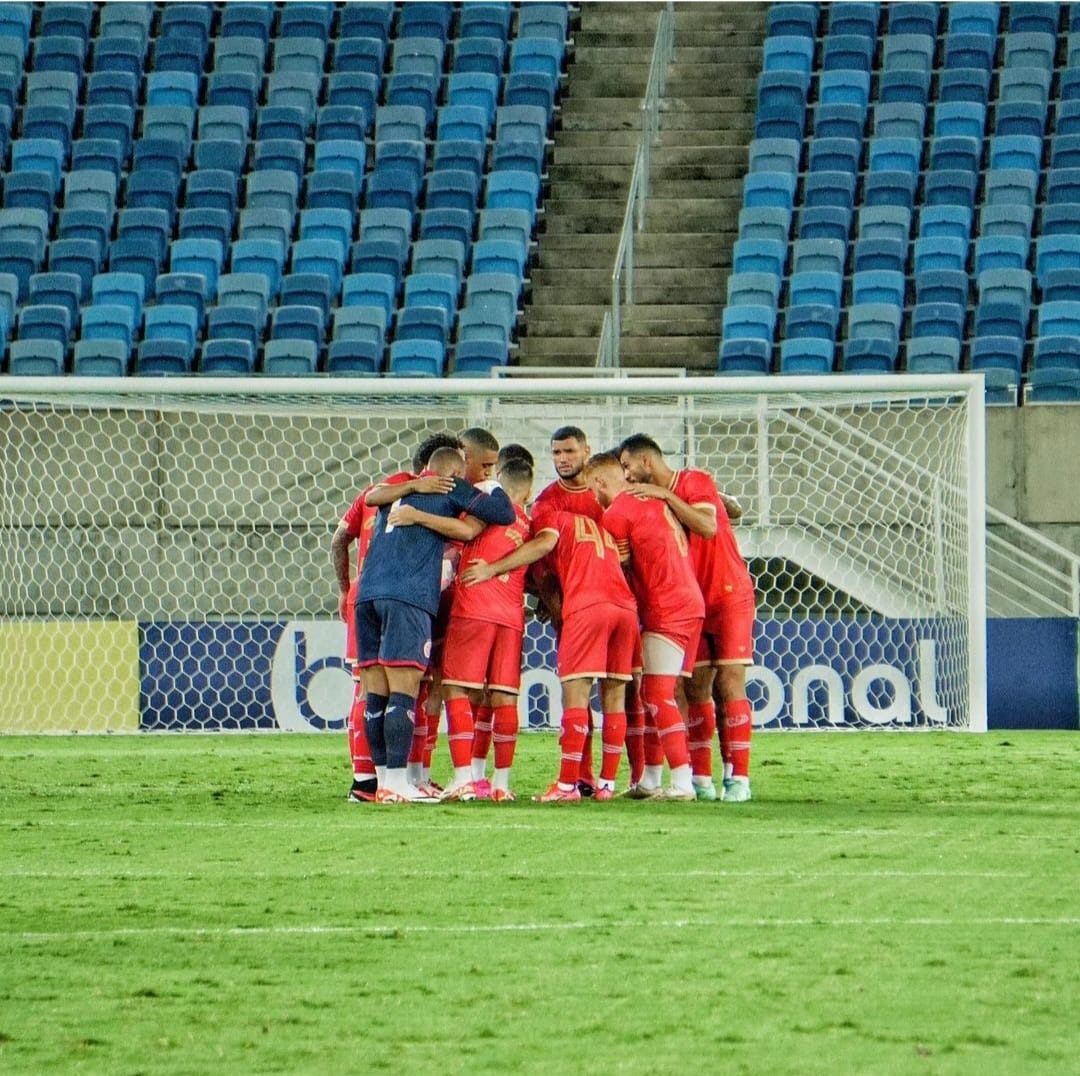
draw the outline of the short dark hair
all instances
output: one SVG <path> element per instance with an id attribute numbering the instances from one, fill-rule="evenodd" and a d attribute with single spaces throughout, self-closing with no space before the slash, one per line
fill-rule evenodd
<path id="1" fill-rule="evenodd" d="M 574 439 L 583 444 L 588 444 L 588 439 L 583 430 L 578 427 L 569 425 L 560 427 L 553 432 L 550 438 L 550 442 L 563 441 L 563 440 Z"/>
<path id="2" fill-rule="evenodd" d="M 533 468 L 528 461 L 520 457 L 512 457 L 505 462 L 499 472 L 499 481 L 518 487 L 528 486 L 532 483 L 534 475 Z"/>
<path id="3" fill-rule="evenodd" d="M 452 448 L 462 452 L 463 446 L 459 438 L 447 432 L 443 432 L 430 436 L 420 444 L 413 458 L 413 472 L 418 474 L 426 468 L 434 452 L 442 448 Z"/>
<path id="4" fill-rule="evenodd" d="M 501 447 L 498 454 L 497 465 L 503 468 L 506 463 L 512 460 L 524 460 L 532 469 L 535 465 L 535 461 L 531 452 L 524 446 L 518 443 L 511 443 Z"/>
<path id="5" fill-rule="evenodd" d="M 428 462 L 428 468 L 437 472 L 441 469 L 463 464 L 463 458 L 459 448 L 448 446 L 444 446 L 435 450 Z"/>
<path id="6" fill-rule="evenodd" d="M 662 450 L 654 439 L 643 433 L 636 433 L 627 437 L 618 445 L 617 454 L 621 456 L 623 452 L 637 453 L 647 451 L 651 451 L 663 456 Z"/>
<path id="7" fill-rule="evenodd" d="M 498 452 L 499 448 L 499 442 L 490 431 L 479 427 L 472 427 L 462 432 L 459 439 L 466 444 L 480 449 Z"/>

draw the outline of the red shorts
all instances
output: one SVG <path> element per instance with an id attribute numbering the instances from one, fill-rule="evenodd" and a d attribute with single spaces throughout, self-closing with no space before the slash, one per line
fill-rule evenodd
<path id="1" fill-rule="evenodd" d="M 557 667 L 560 681 L 583 678 L 629 680 L 633 670 L 635 646 L 640 646 L 636 614 L 634 610 L 607 605 L 595 605 L 576 612 L 563 622 L 558 644 Z"/>
<path id="2" fill-rule="evenodd" d="M 357 660 L 357 646 L 355 628 L 355 605 L 358 589 L 358 581 L 354 580 L 351 584 L 347 594 L 346 625 L 346 638 L 345 659 L 346 663 L 354 665 Z"/>
<path id="3" fill-rule="evenodd" d="M 702 630 L 701 639 L 697 649 L 696 666 L 716 666 L 726 664 L 753 664 L 753 630 L 755 618 L 755 603 L 753 595 L 735 597 L 719 606 L 710 609 Z"/>
<path id="4" fill-rule="evenodd" d="M 523 629 L 504 626 L 487 621 L 450 616 L 443 646 L 442 683 L 465 688 L 482 689 L 486 686 L 489 690 L 517 694 L 520 688 Z"/>

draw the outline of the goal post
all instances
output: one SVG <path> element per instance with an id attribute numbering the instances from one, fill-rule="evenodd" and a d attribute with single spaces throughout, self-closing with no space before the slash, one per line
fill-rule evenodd
<path id="1" fill-rule="evenodd" d="M 537 457 L 536 491 L 553 478 L 548 450 L 551 431 L 566 424 L 582 427 L 597 452 L 638 431 L 656 438 L 672 468 L 701 467 L 744 507 L 735 531 L 759 595 L 754 662 L 747 680 L 757 726 L 768 728 L 985 728 L 984 453 L 982 379 L 975 375 L 520 380 L 0 379 L 0 732 L 276 729 L 341 729 L 350 692 L 329 547 L 335 525 L 362 487 L 388 473 L 409 468 L 417 445 L 432 432 L 483 426 L 503 443 L 522 442 Z M 530 621 L 524 657 L 522 726 L 544 727 L 560 716 L 550 630 Z"/>

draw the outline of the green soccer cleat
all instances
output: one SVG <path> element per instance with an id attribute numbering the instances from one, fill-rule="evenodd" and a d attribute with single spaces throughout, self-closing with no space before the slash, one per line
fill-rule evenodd
<path id="1" fill-rule="evenodd" d="M 745 777 L 729 777 L 723 779 L 723 789 L 722 798 L 723 802 L 747 802 L 752 799 L 749 779 Z"/>
<path id="2" fill-rule="evenodd" d="M 707 784 L 694 784 L 694 790 L 697 801 L 708 802 L 713 802 L 718 800 L 719 796 L 714 784 L 711 781 Z"/>

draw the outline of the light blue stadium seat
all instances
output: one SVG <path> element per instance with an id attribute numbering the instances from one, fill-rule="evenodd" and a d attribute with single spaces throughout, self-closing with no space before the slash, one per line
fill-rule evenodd
<path id="1" fill-rule="evenodd" d="M 890 303 L 900 308 L 904 307 L 906 287 L 906 275 L 900 272 L 885 270 L 864 270 L 853 274 L 851 288 L 852 303 Z"/>
<path id="2" fill-rule="evenodd" d="M 762 375 L 770 373 L 772 347 L 771 340 L 743 337 L 732 338 L 721 341 L 718 359 L 718 372 L 723 375 Z"/>
<path id="3" fill-rule="evenodd" d="M 831 373 L 834 367 L 836 346 L 833 339 L 829 339 L 805 336 L 782 341 L 780 347 L 779 373 L 785 375 L 800 376 L 810 374 L 824 374 Z"/>
<path id="4" fill-rule="evenodd" d="M 863 206 L 858 212 L 857 234 L 858 238 L 877 239 L 884 238 L 907 242 L 911 231 L 912 213 L 907 207 L 885 205 L 881 206 Z"/>
<path id="5" fill-rule="evenodd" d="M 13 376 L 62 376 L 65 371 L 65 346 L 54 340 L 30 339 L 32 340 L 14 340 L 8 346 L 8 373 Z"/>
<path id="6" fill-rule="evenodd" d="M 205 341 L 202 347 L 198 372 L 205 376 L 248 376 L 253 372 L 255 349 L 247 339 L 219 339 Z"/>
<path id="7" fill-rule="evenodd" d="M 269 377 L 304 377 L 313 376 L 317 369 L 318 347 L 312 341 L 300 339 L 274 339 L 266 342 L 263 353 L 263 374 Z"/>
<path id="8" fill-rule="evenodd" d="M 797 232 L 797 239 L 838 239 L 846 242 L 850 232 L 853 212 L 849 207 L 829 206 L 809 206 L 799 213 Z"/>
<path id="9" fill-rule="evenodd" d="M 910 373 L 945 373 L 958 372 L 960 364 L 960 342 L 950 337 L 924 337 L 908 340 L 906 346 L 906 370 Z"/>
<path id="10" fill-rule="evenodd" d="M 776 306 L 730 304 L 724 308 L 722 316 L 722 340 L 746 338 L 757 339 L 772 342 L 777 316 Z"/>
<path id="11" fill-rule="evenodd" d="M 446 362 L 446 349 L 441 343 L 429 340 L 405 340 L 392 342 L 390 349 L 390 358 L 387 372 L 389 376 L 406 377 L 444 377 Z"/>

